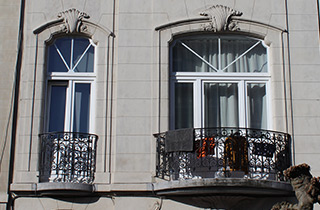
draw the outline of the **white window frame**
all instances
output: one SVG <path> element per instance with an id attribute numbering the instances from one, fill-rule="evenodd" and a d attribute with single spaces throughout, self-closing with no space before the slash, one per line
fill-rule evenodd
<path id="1" fill-rule="evenodd" d="M 47 91 L 46 89 L 47 96 L 46 103 L 45 126 L 45 130 L 48 131 L 49 129 L 50 100 L 51 92 L 51 86 L 55 84 L 59 84 L 61 82 L 65 81 L 65 84 L 67 84 L 66 96 L 65 113 L 65 121 L 64 128 L 63 132 L 72 132 L 73 126 L 73 122 L 74 108 L 73 104 L 74 100 L 74 91 L 76 83 L 90 84 L 90 95 L 89 120 L 89 124 L 88 133 L 95 133 L 95 122 L 94 118 L 96 113 L 94 108 L 96 105 L 95 101 L 96 97 L 96 76 L 97 54 L 96 45 L 91 39 L 84 37 L 78 37 L 80 38 L 87 39 L 90 43 L 88 47 L 86 48 L 85 53 L 91 45 L 95 49 L 94 53 L 94 57 L 93 72 L 76 72 L 72 71 L 62 72 L 49 72 L 47 67 L 47 78 L 46 83 Z M 71 68 L 73 70 L 80 61 L 82 59 L 79 59 L 76 65 Z M 46 47 L 48 51 L 51 45 Z M 72 47 L 70 52 L 73 53 Z M 72 39 L 76 37 L 70 37 Z M 69 38 L 67 37 L 61 37 L 64 38 Z M 49 57 L 46 58 L 49 59 Z"/>
<path id="2" fill-rule="evenodd" d="M 205 82 L 226 83 L 238 83 L 239 111 L 239 127 L 248 127 L 248 116 L 247 109 L 248 111 L 247 92 L 247 84 L 253 83 L 256 84 L 266 84 L 266 105 L 267 129 L 272 129 L 273 125 L 271 117 L 272 116 L 271 95 L 271 86 L 270 88 L 271 79 L 270 72 L 247 73 L 229 72 L 223 72 L 230 64 L 226 67 L 222 69 L 220 63 L 217 69 L 212 67 L 206 61 L 202 61 L 215 70 L 214 72 L 173 72 L 173 54 L 170 52 L 170 101 L 169 107 L 170 111 L 169 126 L 171 130 L 175 129 L 175 83 L 193 83 L 193 99 L 194 117 L 193 115 L 194 123 L 194 128 L 200 128 L 204 127 L 204 100 L 203 98 L 204 90 L 203 86 Z M 269 49 L 262 40 L 257 40 L 255 47 L 259 42 L 266 48 L 267 60 L 269 57 Z M 268 69 L 270 69 L 270 62 L 268 62 Z M 172 51 L 172 44 L 169 51 Z M 221 52 L 220 45 L 218 51 Z M 179 41 L 178 39 L 173 42 Z M 218 41 L 220 43 L 220 37 Z M 244 52 L 241 56 L 245 54 Z M 253 38 L 247 37 L 253 39 Z"/>

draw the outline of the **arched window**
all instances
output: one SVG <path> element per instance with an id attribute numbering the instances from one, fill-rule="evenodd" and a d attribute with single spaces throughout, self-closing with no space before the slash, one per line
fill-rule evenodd
<path id="1" fill-rule="evenodd" d="M 48 132 L 59 132 L 63 131 L 68 132 L 79 132 L 88 133 L 90 130 L 90 125 L 92 101 L 92 96 L 93 82 L 95 78 L 94 69 L 94 45 L 88 38 L 70 37 L 64 37 L 55 40 L 52 44 L 48 46 L 47 56 L 47 76 L 48 80 L 47 99 L 47 122 L 46 127 Z"/>
<path id="2" fill-rule="evenodd" d="M 170 80 L 171 90 L 170 94 L 171 100 L 170 110 L 171 116 L 171 129 L 187 128 L 194 127 L 244 127 L 262 129 L 266 129 L 269 127 L 268 112 L 268 89 L 270 77 L 268 72 L 267 49 L 261 40 L 243 36 L 231 36 L 225 35 L 221 36 L 204 34 L 186 36 L 173 40 L 170 44 Z"/>

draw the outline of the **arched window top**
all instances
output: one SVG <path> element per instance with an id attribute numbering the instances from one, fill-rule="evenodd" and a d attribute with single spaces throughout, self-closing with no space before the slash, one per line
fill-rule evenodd
<path id="1" fill-rule="evenodd" d="M 63 37 L 55 40 L 52 44 L 48 46 L 48 73 L 56 72 L 75 73 L 80 72 L 85 73 L 89 73 L 94 71 L 94 46 L 92 42 L 87 38 L 75 37 Z"/>
<path id="2" fill-rule="evenodd" d="M 223 35 L 223 36 L 203 34 L 204 35 L 191 35 L 176 39 L 170 44 L 171 62 L 171 72 L 223 72 L 260 73 L 264 73 L 268 72 L 267 57 L 267 50 L 261 40 L 239 35 Z"/>

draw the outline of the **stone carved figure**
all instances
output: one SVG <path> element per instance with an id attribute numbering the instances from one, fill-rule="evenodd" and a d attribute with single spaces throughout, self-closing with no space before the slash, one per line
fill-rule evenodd
<path id="1" fill-rule="evenodd" d="M 204 30 L 208 30 L 212 31 L 217 32 L 224 30 L 228 30 L 232 31 L 239 30 L 238 25 L 237 27 L 237 22 L 231 21 L 231 17 L 234 16 L 241 16 L 242 12 L 237 11 L 228 7 L 220 5 L 216 5 L 209 8 L 202 12 L 200 15 L 205 16 L 209 16 L 211 21 L 208 25 L 204 25 Z"/>
<path id="2" fill-rule="evenodd" d="M 64 25 L 62 26 L 62 30 L 67 33 L 79 32 L 83 32 L 86 31 L 86 27 L 83 24 L 82 19 L 85 18 L 87 19 L 91 17 L 90 16 L 83 12 L 81 12 L 73 8 L 65 11 L 58 14 L 58 18 L 62 18 L 64 22 Z"/>
<path id="3" fill-rule="evenodd" d="M 285 177 L 289 179 L 293 188 L 295 192 L 296 197 L 298 201 L 298 204 L 292 204 L 287 202 L 283 202 L 275 204 L 272 208 L 272 210 L 312 210 L 314 203 L 320 202 L 320 187 L 319 178 L 313 177 L 310 172 L 310 166 L 304 163 L 296 166 L 293 166 L 284 171 Z"/>

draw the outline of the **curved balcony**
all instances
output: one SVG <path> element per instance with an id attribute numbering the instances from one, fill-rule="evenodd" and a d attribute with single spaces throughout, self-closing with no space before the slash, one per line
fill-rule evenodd
<path id="1" fill-rule="evenodd" d="M 164 133 L 156 134 L 157 142 L 157 155 L 156 176 L 163 179 L 170 180 L 181 180 L 211 178 L 239 178 L 265 180 L 284 181 L 283 170 L 291 166 L 290 141 L 290 135 L 284 133 L 266 130 L 260 130 L 244 128 L 201 128 L 199 129 L 184 129 L 169 131 Z"/>
<path id="2" fill-rule="evenodd" d="M 93 134 L 69 132 L 56 132 L 50 133 L 40 134 L 41 146 L 39 172 L 40 170 L 39 179 L 38 190 L 49 191 L 53 190 L 86 191 L 92 191 L 93 189 L 92 182 L 93 184 L 94 179 L 96 160 L 96 147 L 98 136 Z"/>
<path id="3" fill-rule="evenodd" d="M 244 207 L 241 209 L 259 209 L 266 205 L 271 205 L 275 202 L 279 202 L 285 200 L 290 201 L 295 199 L 293 190 L 289 182 L 286 182 L 283 174 L 283 170 L 291 166 L 290 141 L 290 135 L 284 133 L 266 130 L 262 130 L 243 128 L 201 128 L 199 129 L 183 129 L 170 131 L 153 135 L 157 138 L 157 155 L 156 176 L 161 179 L 154 183 L 154 191 L 157 195 L 166 197 L 170 199 L 203 208 L 230 209 L 242 202 L 246 200 L 249 203 L 255 202 L 259 206 L 253 207 Z"/>

